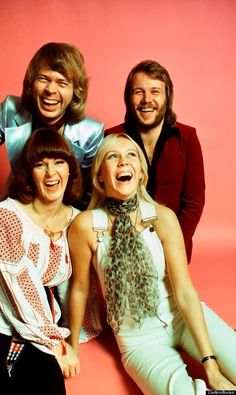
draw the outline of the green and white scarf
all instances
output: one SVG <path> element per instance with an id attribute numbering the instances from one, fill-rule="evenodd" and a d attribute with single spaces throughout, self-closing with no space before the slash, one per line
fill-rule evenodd
<path id="1" fill-rule="evenodd" d="M 116 334 L 123 322 L 125 311 L 129 309 L 132 318 L 141 325 L 145 317 L 150 317 L 157 316 L 158 297 L 157 284 L 157 272 L 152 260 L 151 254 L 146 246 L 142 237 L 137 231 L 135 227 L 132 223 L 129 214 L 137 209 L 139 205 L 137 195 L 126 201 L 110 198 L 106 198 L 105 203 L 105 209 L 111 214 L 116 215 L 113 231 L 112 238 L 105 262 L 104 277 L 106 290 L 107 320 Z"/>

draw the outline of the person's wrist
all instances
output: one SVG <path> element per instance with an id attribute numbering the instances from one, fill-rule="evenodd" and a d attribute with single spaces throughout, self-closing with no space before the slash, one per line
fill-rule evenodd
<path id="1" fill-rule="evenodd" d="M 218 367 L 217 360 L 215 359 L 209 359 L 205 362 L 203 363 L 204 369 L 208 378 L 208 379 L 213 378 L 215 374 L 218 374 L 219 370 L 219 365 Z"/>
<path id="2" fill-rule="evenodd" d="M 68 344 L 75 350 L 77 351 L 78 347 L 78 342 L 77 338 L 75 339 L 71 337 L 68 337 L 67 340 Z"/>
<path id="3" fill-rule="evenodd" d="M 202 365 L 203 364 L 211 360 L 216 360 L 216 356 L 214 355 L 208 355 L 204 357 L 203 357 L 201 361 Z"/>

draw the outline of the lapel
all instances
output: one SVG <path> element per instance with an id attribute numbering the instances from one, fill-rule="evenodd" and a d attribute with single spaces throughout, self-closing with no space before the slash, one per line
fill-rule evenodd
<path id="1" fill-rule="evenodd" d="M 79 164 L 80 163 L 81 164 L 83 160 L 85 153 L 85 148 L 81 148 L 84 147 L 84 143 L 83 139 L 84 139 L 81 128 L 80 129 L 81 122 L 78 123 L 73 125 L 66 124 L 65 128 L 64 133 L 65 138 L 69 141 L 72 147 L 75 156 Z"/>
<path id="2" fill-rule="evenodd" d="M 6 148 L 7 148 L 8 155 L 12 170 L 13 168 L 14 170 L 15 163 L 20 152 L 21 152 L 24 145 L 28 137 L 30 136 L 32 128 L 32 122 L 29 122 L 22 125 L 15 127 L 9 127 L 5 129 Z"/>

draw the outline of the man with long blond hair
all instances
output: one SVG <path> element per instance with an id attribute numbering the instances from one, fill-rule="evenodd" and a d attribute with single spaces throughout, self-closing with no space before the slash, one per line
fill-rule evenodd
<path id="1" fill-rule="evenodd" d="M 30 62 L 26 71 L 23 83 L 23 89 L 21 97 L 11 96 L 7 96 L 0 106 L 0 144 L 6 142 L 6 147 L 12 171 L 14 172 L 16 161 L 29 135 L 37 128 L 48 126 L 62 134 L 70 141 L 75 155 L 84 175 L 84 179 L 88 178 L 88 170 L 92 163 L 93 158 L 103 137 L 103 124 L 91 118 L 85 116 L 85 110 L 88 88 L 88 79 L 85 67 L 83 55 L 73 44 L 51 42 L 44 45 L 35 53 Z"/>

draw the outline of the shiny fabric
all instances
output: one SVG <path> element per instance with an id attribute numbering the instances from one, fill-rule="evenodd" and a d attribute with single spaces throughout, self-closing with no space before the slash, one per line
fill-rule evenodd
<path id="1" fill-rule="evenodd" d="M 0 105 L 0 144 L 6 142 L 6 146 L 11 167 L 13 171 L 17 157 L 21 151 L 27 139 L 30 135 L 32 131 L 32 115 L 22 106 L 20 97 L 12 96 L 7 96 L 4 101 Z M 75 155 L 82 168 L 91 167 L 92 161 L 103 138 L 103 124 L 89 117 L 85 117 L 82 121 L 72 125 L 66 124 L 64 134 L 71 144 Z"/>

